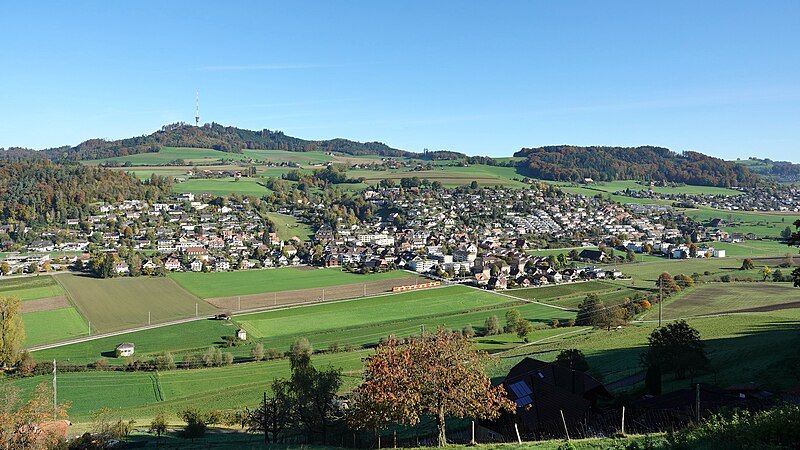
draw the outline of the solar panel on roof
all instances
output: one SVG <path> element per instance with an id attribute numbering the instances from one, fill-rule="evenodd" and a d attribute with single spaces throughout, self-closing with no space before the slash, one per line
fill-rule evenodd
<path id="1" fill-rule="evenodd" d="M 532 391 L 528 384 L 523 381 L 520 381 L 513 383 L 509 386 L 511 390 L 515 393 L 516 397 L 519 398 L 532 395 Z"/>

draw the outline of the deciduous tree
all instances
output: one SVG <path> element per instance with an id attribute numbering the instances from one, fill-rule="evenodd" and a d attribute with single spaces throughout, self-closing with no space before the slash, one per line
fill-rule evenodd
<path id="1" fill-rule="evenodd" d="M 22 321 L 21 307 L 21 303 L 19 299 L 15 297 L 10 297 L 0 296 L 0 365 L 7 367 L 15 364 L 18 362 L 25 338 L 25 334 L 24 325 Z"/>
<path id="2" fill-rule="evenodd" d="M 438 445 L 446 445 L 446 417 L 473 417 L 491 419 L 497 417 L 502 410 L 513 410 L 514 405 L 506 398 L 503 386 L 493 386 L 485 371 L 489 356 L 484 352 L 475 351 L 467 339 L 459 333 L 454 333 L 440 328 L 436 333 L 419 336 L 403 346 L 393 337 L 378 348 L 375 354 L 367 359 L 363 383 L 355 390 L 352 423 L 359 428 L 376 428 L 392 423 L 417 424 L 423 415 L 430 415 L 435 418 L 438 430 Z"/>

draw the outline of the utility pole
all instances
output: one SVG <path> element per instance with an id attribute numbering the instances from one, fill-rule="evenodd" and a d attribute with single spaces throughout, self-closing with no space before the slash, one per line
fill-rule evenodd
<path id="1" fill-rule="evenodd" d="M 695 403 L 696 413 L 696 420 L 698 424 L 700 421 L 700 383 L 696 384 L 696 399 Z"/>
<path id="2" fill-rule="evenodd" d="M 54 358 L 53 363 L 53 373 L 52 371 L 53 378 L 52 382 L 53 388 L 53 407 L 54 417 L 53 415 L 54 420 L 57 419 L 57 414 L 58 410 L 57 403 L 57 370 L 56 361 Z"/>
<path id="3" fill-rule="evenodd" d="M 152 312 L 148 311 L 148 326 L 151 325 L 151 313 Z"/>
<path id="4" fill-rule="evenodd" d="M 199 312 L 198 303 L 196 303 L 195 313 L 196 317 L 199 317 Z"/>
<path id="5" fill-rule="evenodd" d="M 659 320 L 658 318 L 659 328 L 663 327 L 662 326 L 663 310 L 663 280 L 660 276 L 659 279 Z"/>
<path id="6" fill-rule="evenodd" d="M 239 296 L 237 296 L 238 308 L 238 310 L 241 310 L 241 297 Z"/>

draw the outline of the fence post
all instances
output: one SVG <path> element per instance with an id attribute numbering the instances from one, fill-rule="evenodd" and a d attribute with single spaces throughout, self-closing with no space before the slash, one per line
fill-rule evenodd
<path id="1" fill-rule="evenodd" d="M 622 406 L 622 410 L 621 429 L 621 433 L 624 437 L 625 433 L 625 406 Z"/>
<path id="2" fill-rule="evenodd" d="M 566 436 L 567 441 L 570 441 L 570 437 L 569 435 L 567 426 L 563 412 L 563 410 L 560 410 L 560 413 Z"/>
<path id="3" fill-rule="evenodd" d="M 696 420 L 699 424 L 700 420 L 700 383 L 696 384 L 696 406 L 695 404 L 696 412 Z"/>
<path id="4" fill-rule="evenodd" d="M 522 444 L 522 442 L 518 428 L 518 426 L 516 422 L 515 421 L 514 425 L 517 438 L 518 444 Z"/>
<path id="5" fill-rule="evenodd" d="M 470 443 L 471 445 L 475 445 L 476 444 L 475 435 L 475 424 L 474 419 L 471 423 L 471 439 Z"/>

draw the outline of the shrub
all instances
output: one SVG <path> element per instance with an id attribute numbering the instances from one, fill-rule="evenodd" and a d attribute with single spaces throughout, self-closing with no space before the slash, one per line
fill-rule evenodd
<path id="1" fill-rule="evenodd" d="M 101 358 L 92 363 L 92 367 L 97 370 L 108 370 L 109 366 L 108 360 L 104 358 Z"/>
<path id="2" fill-rule="evenodd" d="M 175 370 L 176 366 L 172 353 L 165 351 L 154 358 L 153 362 L 153 366 L 158 370 Z"/>
<path id="3" fill-rule="evenodd" d="M 471 338 L 475 336 L 475 333 L 473 328 L 471 324 L 468 324 L 463 327 L 462 331 L 462 335 L 467 338 Z"/>
<path id="4" fill-rule="evenodd" d="M 207 420 L 205 414 L 195 409 L 188 409 L 179 413 L 179 416 L 186 424 L 184 428 L 184 437 L 192 439 L 201 437 L 207 432 Z"/>
<path id="5" fill-rule="evenodd" d="M 158 412 L 151 422 L 149 429 L 149 432 L 155 434 L 160 438 L 167 430 L 167 423 L 165 415 L 163 412 Z"/>
<path id="6" fill-rule="evenodd" d="M 487 318 L 485 322 L 485 335 L 489 336 L 494 335 L 500 334 L 501 330 L 499 324 L 499 320 L 497 316 L 494 315 Z"/>
<path id="7" fill-rule="evenodd" d="M 255 361 L 261 361 L 264 359 L 265 355 L 263 344 L 259 342 L 259 343 L 254 344 L 256 345 L 251 349 L 251 355 Z"/>
<path id="8" fill-rule="evenodd" d="M 225 352 L 222 356 L 222 363 L 219 365 L 224 365 L 228 366 L 232 364 L 234 360 L 234 358 L 233 354 Z"/>
<path id="9" fill-rule="evenodd" d="M 20 360 L 18 364 L 17 369 L 20 375 L 24 376 L 28 376 L 33 375 L 36 370 L 37 364 L 32 357 L 29 352 L 23 351 L 20 357 Z"/>
<path id="10" fill-rule="evenodd" d="M 268 360 L 279 359 L 283 357 L 285 353 L 283 353 L 278 350 L 274 348 L 268 348 L 266 352 L 266 359 Z"/>

